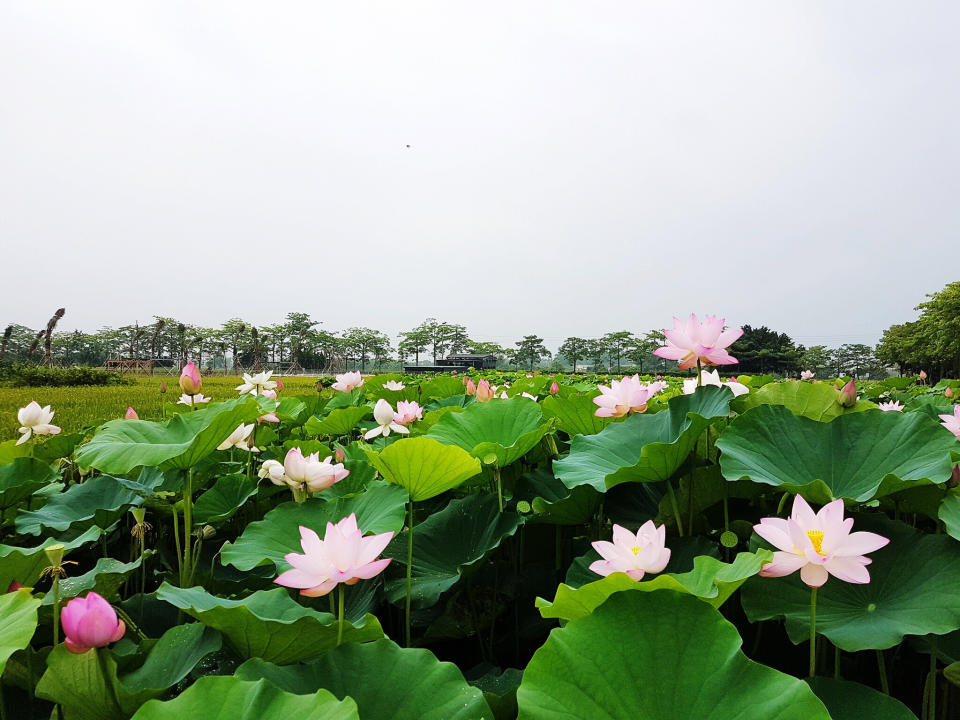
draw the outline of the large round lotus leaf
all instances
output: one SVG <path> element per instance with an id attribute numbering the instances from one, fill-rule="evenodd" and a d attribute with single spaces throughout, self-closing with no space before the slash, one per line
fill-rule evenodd
<path id="1" fill-rule="evenodd" d="M 811 383 L 800 381 L 789 381 L 769 384 L 750 394 L 739 396 L 732 404 L 733 409 L 740 413 L 761 405 L 782 405 L 796 415 L 819 421 L 828 422 L 841 415 L 876 409 L 875 404 L 863 400 L 850 408 L 845 408 L 839 404 L 839 391 L 827 383 Z"/>
<path id="2" fill-rule="evenodd" d="M 327 691 L 320 691 L 314 695 L 297 695 L 283 691 L 265 680 L 244 681 L 232 676 L 207 676 L 201 678 L 175 699 L 166 701 L 153 700 L 143 705 L 132 720 L 181 720 L 185 718 L 201 718 L 211 720 L 359 720 L 355 702 L 348 698 L 340 701 Z"/>
<path id="3" fill-rule="evenodd" d="M 563 525 L 580 525 L 588 522 L 594 517 L 602 496 L 592 486 L 584 485 L 569 489 L 546 468 L 539 467 L 525 474 L 517 496 L 527 500 L 530 504 L 533 514 L 527 518 L 527 522 Z"/>
<path id="4" fill-rule="evenodd" d="M 362 494 L 345 498 L 327 499 L 321 494 L 302 503 L 286 502 L 269 511 L 263 520 L 248 524 L 239 538 L 233 543 L 225 543 L 220 553 L 222 562 L 246 571 L 258 566 L 273 563 L 279 572 L 289 569 L 283 558 L 287 553 L 302 553 L 299 526 L 310 527 L 323 538 L 327 522 L 335 523 L 352 513 L 356 515 L 358 526 L 365 534 L 372 534 L 399 531 L 403 525 L 407 493 L 403 488 L 381 482 L 372 482 Z"/>
<path id="5" fill-rule="evenodd" d="M 550 418 L 556 418 L 560 429 L 571 437 L 578 435 L 590 435 L 598 433 L 609 424 L 614 421 L 614 418 L 597 417 L 594 412 L 599 408 L 593 401 L 593 395 L 549 396 L 542 401 L 542 410 L 545 417 Z"/>
<path id="6" fill-rule="evenodd" d="M 118 599 L 118 591 L 130 575 L 140 568 L 141 561 L 139 557 L 128 563 L 123 562 L 111 557 L 105 557 L 97 560 L 93 568 L 83 574 L 64 578 L 60 582 L 60 601 L 65 602 L 70 599 L 88 591 L 95 591 L 103 597 L 110 601 Z M 53 605 L 53 593 L 47 593 L 43 599 L 43 605 L 48 606 Z M 146 559 L 152 555 L 153 551 L 147 550 L 145 554 Z"/>
<path id="7" fill-rule="evenodd" d="M 559 718 L 588 718 L 592 720 L 786 720 L 831 720 L 823 705 L 803 682 L 750 660 L 740 651 L 741 639 L 735 627 L 706 603 L 687 595 L 663 590 L 651 593 L 631 592 L 617 593 L 588 616 L 554 630 L 529 662 L 518 692 L 519 720 L 555 720 Z"/>
<path id="8" fill-rule="evenodd" d="M 106 473 L 125 474 L 140 466 L 185 469 L 190 468 L 216 449 L 240 424 L 253 422 L 261 413 L 261 408 L 252 396 L 246 395 L 240 398 L 212 405 L 205 409 L 179 414 L 165 423 L 137 420 L 115 420 L 104 423 L 91 441 L 79 447 L 75 454 L 76 463 L 83 468 L 96 468 Z"/>
<path id="9" fill-rule="evenodd" d="M 649 592 L 662 589 L 669 589 L 699 597 L 715 607 L 720 607 L 749 577 L 758 574 L 763 564 L 772 560 L 772 553 L 762 550 L 757 553 L 739 553 L 732 563 L 728 564 L 709 556 L 696 556 L 693 570 L 683 573 L 669 573 L 647 576 L 642 581 L 635 581 L 624 573 L 614 573 L 576 588 L 563 584 L 559 584 L 555 598 L 552 602 L 537 597 L 536 605 L 543 617 L 565 620 L 576 620 L 590 614 L 613 594 L 625 591 L 640 591 Z"/>
<path id="10" fill-rule="evenodd" d="M 44 551 L 46 547 L 56 544 L 63 544 L 67 552 L 88 543 L 93 542 L 100 538 L 101 530 L 96 527 L 91 527 L 71 541 L 59 541 L 52 537 L 48 537 L 37 546 L 23 547 L 0 545 L 0 589 L 6 589 L 12 582 L 16 581 L 25 586 L 32 587 L 40 578 L 42 572 L 50 563 Z"/>
<path id="11" fill-rule="evenodd" d="M 287 664 L 321 655 L 337 645 L 338 624 L 334 616 L 304 607 L 291 598 L 285 589 L 279 588 L 267 591 L 258 591 L 240 600 L 231 600 L 213 596 L 200 587 L 177 588 L 164 582 L 157 591 L 157 598 L 177 607 L 206 625 L 220 631 L 237 654 L 243 658 L 258 657 L 279 664 Z M 367 615 L 361 624 L 344 623 L 343 642 L 366 642 L 384 637 L 376 616 Z"/>
<path id="12" fill-rule="evenodd" d="M 868 567 L 871 579 L 870 584 L 851 584 L 832 577 L 818 590 L 816 629 L 842 650 L 852 652 L 868 649 L 883 649 L 895 646 L 907 635 L 944 634 L 960 628 L 960 547 L 955 540 L 945 535 L 930 535 L 919 532 L 902 523 L 871 515 L 856 516 L 854 530 L 869 530 L 890 538 L 891 543 L 868 556 L 874 561 Z M 809 639 L 810 589 L 795 574 L 784 578 L 753 578 L 741 589 L 741 601 L 748 618 L 753 621 L 784 617 L 788 634 L 795 644 Z"/>
<path id="13" fill-rule="evenodd" d="M 29 457 L 21 457 L 8 464 L 0 464 L 0 514 L 7 508 L 15 506 L 41 488 L 57 479 L 57 473 L 48 463 Z"/>
<path id="14" fill-rule="evenodd" d="M 411 596 L 414 607 L 428 607 L 436 603 L 441 594 L 460 579 L 462 568 L 478 561 L 500 544 L 504 537 L 514 534 L 519 524 L 519 517 L 511 511 L 499 512 L 497 498 L 491 494 L 474 494 L 450 502 L 447 507 L 415 525 L 413 540 L 413 565 L 411 583 Z M 401 602 L 406 596 L 406 567 L 408 548 L 408 534 L 404 532 L 396 537 L 384 552 L 384 556 L 395 558 L 385 589 L 388 601 Z"/>
<path id="15" fill-rule="evenodd" d="M 237 671 L 237 677 L 251 680 L 264 678 L 285 691 L 298 694 L 312 694 L 322 688 L 341 698 L 350 697 L 355 701 L 362 718 L 368 720 L 492 720 L 492 715 L 480 690 L 467 684 L 456 665 L 438 660 L 430 651 L 423 649 L 403 649 L 387 638 L 372 643 L 344 645 L 329 653 L 316 662 L 282 667 L 256 659 L 247 661 Z"/>
<path id="16" fill-rule="evenodd" d="M 728 416 L 732 392 L 726 387 L 702 387 L 692 394 L 678 396 L 669 400 L 667 408 L 657 413 L 632 415 L 622 422 L 610 424 L 597 434 L 573 437 L 569 455 L 553 462 L 554 472 L 566 486 L 591 485 L 600 492 L 624 482 L 649 482 L 669 479 L 687 458 L 700 435 L 712 419 Z"/>
<path id="17" fill-rule="evenodd" d="M 310 436 L 323 435 L 344 435 L 348 433 L 356 426 L 358 422 L 372 413 L 372 408 L 365 406 L 354 406 L 332 410 L 325 418 L 319 418 L 315 416 L 310 417 L 304 426 L 304 431 Z"/>
<path id="18" fill-rule="evenodd" d="M 37 611 L 41 601 L 33 597 L 27 588 L 22 589 L 0 595 L 0 673 L 1 675 L 8 659 L 16 651 L 25 648 L 29 643 L 37 627 L 38 617 Z"/>
<path id="19" fill-rule="evenodd" d="M 917 413 L 867 412 L 840 416 L 828 423 L 798 417 L 782 406 L 762 405 L 735 419 L 717 441 L 722 472 L 731 481 L 744 478 L 801 494 L 813 501 L 824 503 L 836 498 L 847 498 L 862 502 L 919 484 L 944 482 L 951 474 L 950 452 L 960 448 L 955 438 L 929 419 Z"/>
<path id="20" fill-rule="evenodd" d="M 551 423 L 544 420 L 541 409 L 537 403 L 527 398 L 515 397 L 509 399 L 474 403 L 460 413 L 447 413 L 431 428 L 426 437 L 430 437 L 446 444 L 460 447 L 486 463 L 495 457 L 497 466 L 503 467 L 519 459 L 537 444 L 551 428 Z"/>
<path id="21" fill-rule="evenodd" d="M 828 709 L 832 720 L 862 720 L 866 718 L 873 720 L 916 720 L 916 716 L 904 705 L 894 698 L 859 683 L 822 677 L 807 678 L 807 683 Z"/>
<path id="22" fill-rule="evenodd" d="M 467 479 L 481 472 L 480 462 L 461 448 L 451 445 L 446 445 L 430 437 L 414 437 L 394 442 L 379 452 L 367 451 L 370 462 L 388 482 L 405 487 L 412 501 L 425 500 L 458 486 Z"/>
<path id="23" fill-rule="evenodd" d="M 425 400 L 429 398 L 443 398 L 464 393 L 464 384 L 462 380 L 449 375 L 441 375 L 419 385 L 420 391 L 420 397 Z"/>
<path id="24" fill-rule="evenodd" d="M 243 474 L 237 473 L 219 477 L 211 488 L 206 491 L 196 500 L 193 510 L 193 522 L 197 525 L 220 522 L 233 516 L 247 500 L 257 494 L 258 490 L 257 484 Z"/>
<path id="25" fill-rule="evenodd" d="M 99 475 L 72 486 L 65 492 L 53 495 L 45 505 L 35 511 L 20 511 L 15 520 L 17 531 L 22 534 L 39 535 L 44 529 L 64 532 L 75 524 L 97 525 L 106 528 L 116 519 L 117 511 L 131 505 L 140 505 L 143 501 L 142 497 L 109 475 Z"/>
<path id="26" fill-rule="evenodd" d="M 960 541 L 960 488 L 952 488 L 943 499 L 939 507 L 938 516 L 943 523 L 948 534 L 954 538 Z"/>

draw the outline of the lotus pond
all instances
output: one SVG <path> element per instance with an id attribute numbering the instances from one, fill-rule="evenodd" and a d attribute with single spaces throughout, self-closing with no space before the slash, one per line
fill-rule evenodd
<path id="1" fill-rule="evenodd" d="M 739 377 L 734 384 L 705 374 L 702 381 L 587 378 L 522 374 L 340 377 L 333 388 L 277 387 L 268 375 L 249 376 L 229 400 L 161 405 L 139 416 L 54 432 L 58 418 L 26 403 L 41 396 L 23 397 L 19 437 L 0 444 L 0 590 L 0 663 L 3 717 L 108 720 L 168 718 L 430 720 L 584 719 L 931 720 L 960 717 L 960 444 L 955 381 L 930 386 L 912 377 L 869 383 Z M 185 393 L 198 397 L 200 379 L 186 372 Z"/>

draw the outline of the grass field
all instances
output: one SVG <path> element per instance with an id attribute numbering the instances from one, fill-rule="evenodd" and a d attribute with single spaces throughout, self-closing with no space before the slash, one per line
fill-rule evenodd
<path id="1" fill-rule="evenodd" d="M 133 385 L 113 386 L 0 388 L 0 442 L 18 437 L 17 410 L 35 399 L 41 406 L 50 405 L 55 414 L 53 424 L 60 426 L 64 433 L 76 432 L 82 428 L 123 417 L 128 406 L 134 407 L 141 419 L 150 420 L 163 419 L 163 403 L 176 403 L 181 393 L 178 384 L 178 375 L 165 376 L 156 375 L 148 377 L 136 377 Z M 238 396 L 235 389 L 242 379 L 232 376 L 204 376 L 202 394 L 219 401 Z M 308 376 L 283 377 L 284 395 L 302 394 L 314 391 L 317 378 Z M 160 393 L 161 380 L 167 384 L 166 394 Z"/>

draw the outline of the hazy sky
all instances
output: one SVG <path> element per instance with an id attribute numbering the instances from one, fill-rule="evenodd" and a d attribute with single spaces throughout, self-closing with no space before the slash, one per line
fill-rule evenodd
<path id="1" fill-rule="evenodd" d="M 155 313 L 211 326 L 237 315 L 260 325 L 280 320 L 287 311 L 308 311 L 332 330 L 363 324 L 395 334 L 430 315 L 465 324 L 473 337 L 506 343 L 534 331 L 555 347 L 564 336 L 664 327 L 673 314 L 716 312 L 733 324 L 767 324 L 805 343 L 875 342 L 888 324 L 911 319 L 924 294 L 960 278 L 960 45 L 956 41 L 960 7 L 954 2 L 729 2 L 528 2 L 96 2 L 7 1 L 0 7 L 0 321 L 42 326 L 56 307 L 66 305 L 65 329 L 148 322 Z"/>

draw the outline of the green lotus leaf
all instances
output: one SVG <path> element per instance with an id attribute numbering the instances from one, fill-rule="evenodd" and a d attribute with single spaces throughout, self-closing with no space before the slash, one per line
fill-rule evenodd
<path id="1" fill-rule="evenodd" d="M 960 487 L 950 490 L 943 499 L 939 507 L 938 514 L 939 519 L 943 522 L 947 533 L 956 540 L 960 540 Z"/>
<path id="2" fill-rule="evenodd" d="M 304 431 L 309 435 L 314 436 L 327 435 L 331 436 L 346 435 L 355 428 L 360 421 L 372 413 L 372 409 L 365 405 L 334 409 L 322 419 L 312 415 L 304 425 Z"/>
<path id="3" fill-rule="evenodd" d="M 329 691 L 339 698 L 352 697 L 365 720 L 492 720 L 492 714 L 479 690 L 468 685 L 456 665 L 438 660 L 429 650 L 404 648 L 385 638 L 372 643 L 344 645 L 328 653 L 316 662 L 282 667 L 256 659 L 247 661 L 236 671 L 237 678 L 253 680 L 263 678 L 285 691 L 297 694 L 312 694 L 321 688 Z"/>
<path id="4" fill-rule="evenodd" d="M 569 621 L 587 616 L 600 606 L 613 594 L 625 591 L 638 591 L 649 592 L 661 589 L 668 589 L 693 595 L 718 608 L 750 577 L 758 574 L 763 564 L 772 560 L 772 553 L 763 549 L 756 553 L 739 553 L 731 564 L 725 563 L 716 558 L 708 556 L 696 556 L 693 570 L 683 573 L 664 573 L 637 582 L 624 573 L 615 573 L 576 588 L 563 584 L 559 585 L 555 599 L 551 602 L 538 597 L 535 604 L 544 618 L 555 618 Z"/>
<path id="5" fill-rule="evenodd" d="M 213 596 L 200 587 L 178 588 L 164 582 L 157 591 L 157 598 L 173 605 L 208 626 L 220 631 L 233 650 L 242 658 L 258 657 L 282 665 L 296 662 L 321 655 L 337 645 L 338 624 L 333 615 L 306 608 L 291 598 L 285 589 L 279 588 L 267 591 L 258 591 L 240 600 L 231 600 Z M 383 637 L 383 632 L 376 617 L 368 614 L 360 624 L 344 623 L 343 642 L 366 642 Z"/>
<path id="6" fill-rule="evenodd" d="M 487 464 L 492 456 L 499 467 L 504 467 L 519 459 L 535 446 L 546 433 L 550 431 L 552 423 L 544 420 L 540 406 L 528 398 L 515 397 L 508 399 L 472 404 L 460 413 L 448 413 L 434 424 L 426 436 L 447 444 L 460 447 Z"/>
<path id="7" fill-rule="evenodd" d="M 388 482 L 405 487 L 412 501 L 425 500 L 458 486 L 481 471 L 481 462 L 462 449 L 454 445 L 446 445 L 430 437 L 415 437 L 394 442 L 379 452 L 366 450 L 370 462 Z"/>
<path id="8" fill-rule="evenodd" d="M 491 494 L 475 494 L 452 501 L 442 510 L 431 515 L 425 520 L 415 525 L 413 539 L 413 563 L 411 592 L 412 602 L 415 607 L 428 607 L 436 603 L 442 593 L 459 581 L 463 567 L 476 563 L 500 544 L 504 537 L 512 535 L 518 527 L 519 518 L 511 511 L 499 512 L 497 498 Z M 384 553 L 384 557 L 393 557 L 394 573 L 405 576 L 388 580 L 385 587 L 387 598 L 392 602 L 401 602 L 406 596 L 406 570 L 409 535 L 405 532 L 395 537 Z"/>
<path id="9" fill-rule="evenodd" d="M 741 414 L 752 408 L 762 405 L 782 405 L 796 415 L 819 421 L 827 422 L 842 415 L 876 409 L 875 405 L 867 401 L 860 401 L 852 408 L 845 408 L 838 403 L 839 392 L 829 384 L 824 382 L 812 383 L 800 381 L 788 381 L 768 384 L 749 394 L 738 397 L 732 404 L 733 409 Z"/>
<path id="10" fill-rule="evenodd" d="M 39 546 L 23 547 L 0 545 L 0 589 L 6 589 L 14 580 L 28 587 L 34 586 L 40 578 L 42 570 L 51 564 L 44 551 L 47 546 L 63 543 L 66 553 L 81 546 L 95 541 L 100 538 L 102 531 L 96 527 L 92 527 L 70 540 L 60 540 L 48 536 Z"/>
<path id="11" fill-rule="evenodd" d="M 22 588 L 16 591 L 0 594 L 0 674 L 2 674 L 8 660 L 13 653 L 27 647 L 37 627 L 40 600 L 32 596 L 29 589 Z"/>
<path id="12" fill-rule="evenodd" d="M 5 509 L 13 507 L 30 496 L 35 492 L 58 479 L 58 474 L 48 463 L 29 457 L 14 458 L 12 463 L 0 465 L 0 517 Z"/>
<path id="13" fill-rule="evenodd" d="M 433 398 L 444 398 L 464 393 L 464 384 L 461 379 L 448 375 L 441 375 L 420 385 L 422 399 Z"/>
<path id="14" fill-rule="evenodd" d="M 904 705 L 894 698 L 859 683 L 822 677 L 806 678 L 807 683 L 827 708 L 833 720 L 862 720 L 867 717 L 873 720 L 916 720 L 916 716 Z"/>
<path id="15" fill-rule="evenodd" d="M 520 720 L 555 720 L 559 718 L 589 718 L 593 720 L 765 720 L 831 720 L 824 706 L 803 682 L 748 659 L 740 650 L 741 639 L 736 629 L 718 611 L 696 598 L 662 589 L 654 593 L 626 592 L 614 595 L 591 614 L 552 631 L 545 644 L 532 656 L 517 694 Z"/>
<path id="16" fill-rule="evenodd" d="M 328 692 L 322 690 L 313 695 L 297 695 L 281 690 L 266 680 L 244 681 L 232 676 L 207 676 L 201 678 L 175 699 L 166 701 L 153 700 L 147 703 L 133 716 L 133 720 L 181 720 L 185 718 L 202 718 L 212 720 L 359 720 L 355 702 L 348 698 L 341 701 Z"/>
<path id="17" fill-rule="evenodd" d="M 283 503 L 267 513 L 263 520 L 248 524 L 242 534 L 234 543 L 226 543 L 221 551 L 222 562 L 246 571 L 260 565 L 274 564 L 279 572 L 289 569 L 283 558 L 287 553 L 302 553 L 299 529 L 300 525 L 314 529 L 322 538 L 328 521 L 335 523 L 352 513 L 356 514 L 358 526 L 365 534 L 399 531 L 403 525 L 407 493 L 400 487 L 381 482 L 371 482 L 362 494 L 345 498 L 327 499 L 321 494 L 302 503 L 290 502 Z"/>
<path id="18" fill-rule="evenodd" d="M 197 498 L 193 511 L 193 522 L 198 525 L 203 524 L 220 522 L 233 516 L 247 500 L 257 494 L 258 488 L 257 484 L 242 474 L 236 473 L 218 478 L 212 487 Z"/>
<path id="19" fill-rule="evenodd" d="M 594 414 L 598 407 L 593 401 L 593 395 L 582 394 L 567 396 L 550 396 L 543 399 L 542 406 L 543 415 L 548 418 L 556 418 L 560 429 L 571 437 L 578 435 L 592 435 L 600 432 L 615 419 L 611 418 L 598 417 Z"/>
<path id="20" fill-rule="evenodd" d="M 533 513 L 527 522 L 566 525 L 577 525 L 587 523 L 594 517 L 602 497 L 592 486 L 584 485 L 569 489 L 546 469 L 539 468 L 523 476 L 522 496 L 530 502 Z"/>
<path id="21" fill-rule="evenodd" d="M 729 403 L 734 394 L 726 387 L 702 387 L 692 394 L 678 396 L 669 400 L 667 409 L 651 414 L 635 414 L 620 422 L 608 425 L 599 434 L 573 437 L 569 455 L 553 462 L 554 472 L 568 488 L 589 484 L 601 493 L 623 482 L 649 482 L 669 479 L 688 457 L 700 435 L 712 420 L 729 415 Z"/>
<path id="22" fill-rule="evenodd" d="M 64 532 L 76 523 L 89 527 L 92 523 L 105 528 L 115 521 L 119 511 L 127 507 L 142 504 L 143 498 L 132 490 L 126 487 L 110 475 L 98 475 L 72 486 L 65 492 L 53 495 L 45 505 L 36 511 L 20 511 L 15 520 L 17 532 L 30 535 L 38 535 L 45 529 Z"/>
<path id="23" fill-rule="evenodd" d="M 180 414 L 163 423 L 138 420 L 116 420 L 105 423 L 91 440 L 77 449 L 74 457 L 79 467 L 100 469 L 104 473 L 125 474 L 140 466 L 183 469 L 190 468 L 212 452 L 242 423 L 252 423 L 261 413 L 261 408 L 253 396 L 247 396 L 212 405 L 204 409 Z"/>
<path id="24" fill-rule="evenodd" d="M 816 629 L 842 650 L 852 652 L 868 649 L 883 649 L 895 646 L 907 635 L 943 634 L 960 629 L 960 556 L 954 539 L 944 535 L 926 535 L 904 524 L 874 515 L 855 516 L 854 529 L 876 532 L 892 540 L 887 546 L 869 555 L 873 562 L 868 567 L 871 579 L 869 584 L 851 584 L 831 577 L 818 591 Z M 784 578 L 755 578 L 746 583 L 741 592 L 741 601 L 748 618 L 753 621 L 784 617 L 788 634 L 795 644 L 809 639 L 810 602 L 811 590 L 794 574 Z"/>
<path id="25" fill-rule="evenodd" d="M 63 578 L 59 583 L 61 603 L 88 591 L 95 591 L 106 599 L 111 601 L 117 598 L 119 589 L 130 575 L 140 568 L 141 562 L 140 557 L 128 563 L 124 563 L 111 557 L 98 558 L 94 567 L 87 572 L 80 575 Z M 43 606 L 51 606 L 53 602 L 53 593 L 47 593 L 43 599 Z M 145 555 L 148 559 L 153 551 L 147 550 Z"/>
<path id="26" fill-rule="evenodd" d="M 482 690 L 484 698 L 491 709 L 495 720 L 515 720 L 518 712 L 516 694 L 522 679 L 522 671 L 515 668 L 507 668 L 501 672 L 498 667 L 492 667 L 484 675 L 470 679 L 470 684 Z"/>
<path id="27" fill-rule="evenodd" d="M 960 448 L 955 438 L 929 419 L 917 413 L 866 412 L 840 416 L 827 424 L 796 415 L 783 406 L 762 405 L 736 418 L 716 442 L 721 454 L 720 463 L 723 474 L 730 481 L 745 478 L 791 492 L 798 492 L 808 499 L 822 503 L 841 497 L 862 502 L 916 485 L 942 482 L 949 478 L 951 471 L 951 451 Z"/>

